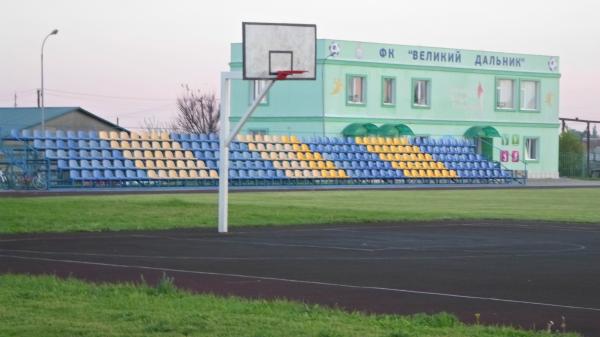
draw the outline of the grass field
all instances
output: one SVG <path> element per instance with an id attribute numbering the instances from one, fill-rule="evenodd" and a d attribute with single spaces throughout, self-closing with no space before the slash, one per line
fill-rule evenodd
<path id="1" fill-rule="evenodd" d="M 245 226 L 385 222 L 417 221 L 455 219 L 508 219 L 589 222 L 600 223 L 600 189 L 521 189 L 507 190 L 384 191 L 319 191 L 232 193 L 230 199 L 230 223 L 232 227 Z M 0 198 L 0 233 L 124 230 L 202 227 L 216 227 L 217 194 L 160 194 L 156 195 L 129 195 L 5 198 Z"/>
<path id="2" fill-rule="evenodd" d="M 499 337 L 552 336 L 543 332 L 519 331 L 512 328 L 465 325 L 449 314 L 402 316 L 351 313 L 310 305 L 280 301 L 267 301 L 217 297 L 210 295 L 192 295 L 176 289 L 166 280 L 153 287 L 126 284 L 110 285 L 95 285 L 71 279 L 61 280 L 54 277 L 40 277 L 5 275 L 0 277 L 0 336 L 34 337 L 93 336 L 103 337 L 120 336 L 202 336 L 263 337 L 276 336 L 345 337 L 358 336 L 362 337 L 379 336 L 385 337 L 456 336 Z M 578 336 L 572 334 L 562 336 Z"/>

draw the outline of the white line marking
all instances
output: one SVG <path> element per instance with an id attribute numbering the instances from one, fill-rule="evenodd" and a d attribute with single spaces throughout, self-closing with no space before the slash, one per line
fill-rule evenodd
<path id="1" fill-rule="evenodd" d="M 0 254 L 0 257 L 14 258 L 19 259 L 67 263 L 102 266 L 107 267 L 138 269 L 158 271 L 167 271 L 181 273 L 227 277 L 273 281 L 334 287 L 353 289 L 368 290 L 425 295 L 456 298 L 474 300 L 478 300 L 499 302 L 530 305 L 589 311 L 600 312 L 600 308 L 557 304 L 519 300 L 500 298 L 475 296 L 436 292 L 414 290 L 382 287 L 354 285 L 326 282 L 290 279 L 274 277 L 256 276 L 239 274 L 199 271 L 181 269 L 154 267 L 148 266 L 105 263 L 85 261 L 21 256 Z"/>

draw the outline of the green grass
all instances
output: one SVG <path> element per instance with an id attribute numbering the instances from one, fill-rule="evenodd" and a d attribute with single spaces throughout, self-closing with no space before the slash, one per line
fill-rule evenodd
<path id="1" fill-rule="evenodd" d="M 388 222 L 458 219 L 517 219 L 600 223 L 600 189 L 543 189 L 406 191 L 310 191 L 288 192 L 234 193 L 230 194 L 230 225 L 234 228 L 238 226 Z M 199 194 L 78 196 L 57 197 L 0 198 L 0 233 L 83 231 L 155 229 L 200 227 L 216 228 L 217 194 Z"/>
<path id="2" fill-rule="evenodd" d="M 176 289 L 167 281 L 157 286 L 122 284 L 90 284 L 72 279 L 62 280 L 48 276 L 40 277 L 5 275 L 0 277 L 0 336 L 36 337 L 91 336 L 105 337 L 118 336 L 128 337 L 141 336 L 201 336 L 264 337 L 275 336 L 346 337 L 359 336 L 406 337 L 435 336 L 458 337 L 463 336 L 492 337 L 557 336 L 541 332 L 521 331 L 506 327 L 471 326 L 460 323 L 454 316 L 447 314 L 403 316 L 389 315 L 367 315 L 284 301 L 247 300 L 238 298 L 226 298 L 209 295 L 193 295 Z M 574 333 L 562 336 L 576 336 Z"/>

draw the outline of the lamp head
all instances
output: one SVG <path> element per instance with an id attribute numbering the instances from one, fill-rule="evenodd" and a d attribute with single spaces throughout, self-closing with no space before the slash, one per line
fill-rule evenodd
<path id="1" fill-rule="evenodd" d="M 56 35 L 58 33 L 58 29 L 54 29 L 50 34 L 51 35 Z"/>

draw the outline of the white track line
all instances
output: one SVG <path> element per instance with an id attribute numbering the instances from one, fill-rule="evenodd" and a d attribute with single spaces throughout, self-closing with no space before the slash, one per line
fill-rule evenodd
<path id="1" fill-rule="evenodd" d="M 192 274 L 217 276 L 261 280 L 313 285 L 334 287 L 351 289 L 368 290 L 434 296 L 487 301 L 540 306 L 589 311 L 600 312 L 600 308 L 589 307 L 557 304 L 500 298 L 475 296 L 446 293 L 393 288 L 355 285 L 326 282 L 290 279 L 274 277 L 245 275 L 241 274 L 211 272 L 146 266 L 105 263 L 85 261 L 21 256 L 17 255 L 12 255 L 0 254 L 0 257 L 51 262 L 56 262 L 78 264 L 118 268 L 141 269 L 146 270 L 163 271 Z"/>

